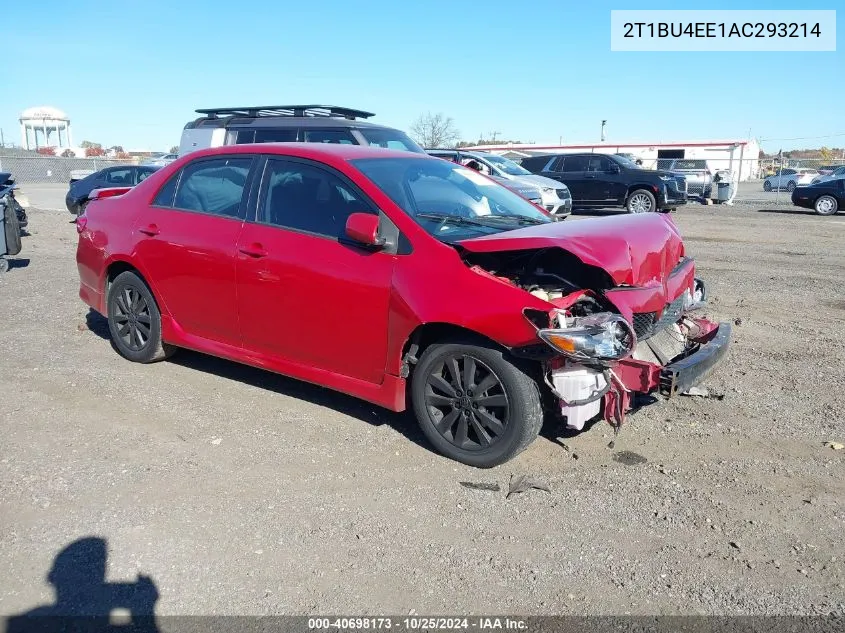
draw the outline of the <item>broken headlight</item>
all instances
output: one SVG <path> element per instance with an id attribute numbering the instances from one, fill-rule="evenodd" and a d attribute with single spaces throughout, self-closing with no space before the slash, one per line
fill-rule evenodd
<path id="1" fill-rule="evenodd" d="M 618 360 L 631 354 L 636 344 L 636 336 L 630 324 L 621 316 L 611 313 L 600 313 L 569 320 L 574 322 L 566 327 L 539 330 L 538 334 L 541 339 L 553 348 L 571 359 L 579 361 L 596 360 Z"/>

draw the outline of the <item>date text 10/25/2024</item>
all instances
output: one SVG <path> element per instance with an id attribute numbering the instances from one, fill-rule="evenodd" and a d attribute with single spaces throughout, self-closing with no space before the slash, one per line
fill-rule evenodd
<path id="1" fill-rule="evenodd" d="M 836 10 L 684 10 L 613 10 L 611 14 L 611 51 L 794 51 L 830 52 L 836 50 Z"/>

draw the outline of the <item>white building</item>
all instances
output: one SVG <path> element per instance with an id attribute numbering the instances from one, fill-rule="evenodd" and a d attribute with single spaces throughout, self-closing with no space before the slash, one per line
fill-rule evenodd
<path id="1" fill-rule="evenodd" d="M 468 149 L 485 150 L 514 159 L 539 154 L 564 153 L 582 153 L 589 152 L 611 154 L 621 153 L 628 154 L 641 161 L 643 167 L 653 169 L 666 168 L 670 159 L 706 159 L 711 170 L 728 170 L 733 171 L 737 180 L 747 180 L 759 177 L 759 143 L 753 139 L 738 140 L 645 142 L 574 144 L 559 145 L 517 144 L 476 146 Z"/>
<path id="2" fill-rule="evenodd" d="M 26 149 L 36 149 L 40 147 L 54 147 L 58 150 L 73 147 L 71 134 L 70 119 L 65 113 L 56 108 L 48 106 L 43 106 L 25 109 L 21 114 L 19 119 L 21 128 L 22 147 Z"/>

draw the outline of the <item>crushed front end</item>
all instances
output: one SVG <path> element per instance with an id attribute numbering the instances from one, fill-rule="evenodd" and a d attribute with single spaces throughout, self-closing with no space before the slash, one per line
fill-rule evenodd
<path id="1" fill-rule="evenodd" d="M 600 414 L 618 430 L 638 395 L 658 394 L 668 398 L 684 392 L 704 379 L 727 353 L 731 332 L 730 323 L 717 323 L 698 315 L 706 302 L 706 292 L 703 282 L 693 276 L 692 260 L 683 260 L 673 276 L 689 281 L 688 285 L 674 288 L 672 300 L 655 310 L 653 295 L 665 296 L 663 291 L 646 288 L 621 288 L 604 292 L 602 297 L 611 302 L 618 311 L 584 312 L 584 305 L 578 299 L 570 306 L 554 310 L 552 326 L 538 331 L 538 336 L 561 354 L 543 361 L 544 381 L 559 403 L 560 412 L 569 428 L 581 430 L 586 422 Z"/>

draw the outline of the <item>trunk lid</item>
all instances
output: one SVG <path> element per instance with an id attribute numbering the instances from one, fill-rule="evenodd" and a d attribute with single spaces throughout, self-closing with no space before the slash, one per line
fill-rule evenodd
<path id="1" fill-rule="evenodd" d="M 647 213 L 631 215 L 544 224 L 463 240 L 457 243 L 469 252 L 484 253 L 550 248 L 560 248 L 577 257 L 586 264 L 600 268 L 607 272 L 617 285 L 642 286 L 661 284 L 670 274 L 684 255 L 684 245 L 678 230 L 671 218 L 664 214 Z"/>

